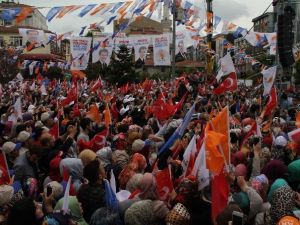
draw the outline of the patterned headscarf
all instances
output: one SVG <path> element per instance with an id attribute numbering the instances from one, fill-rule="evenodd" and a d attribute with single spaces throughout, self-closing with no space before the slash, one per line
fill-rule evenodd
<path id="1" fill-rule="evenodd" d="M 272 197 L 272 206 L 271 204 L 270 214 L 272 222 L 275 225 L 279 220 L 281 217 L 289 215 L 293 215 L 292 211 L 295 206 L 295 192 L 287 185 L 285 185 L 275 191 Z"/>

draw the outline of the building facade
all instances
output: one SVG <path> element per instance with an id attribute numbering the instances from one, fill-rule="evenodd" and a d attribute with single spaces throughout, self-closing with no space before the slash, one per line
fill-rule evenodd
<path id="1" fill-rule="evenodd" d="M 253 19 L 252 20 L 254 27 L 254 32 L 271 33 L 275 31 L 274 22 L 275 14 L 272 12 L 267 12 Z"/>
<path id="2" fill-rule="evenodd" d="M 37 8 L 25 19 L 21 23 L 17 24 L 15 20 L 9 21 L 5 21 L 0 18 L 0 47 L 6 46 L 10 46 L 17 47 L 27 45 L 24 42 L 22 37 L 19 33 L 19 28 L 43 30 L 45 34 L 45 42 L 47 41 L 48 35 L 52 34 L 53 36 L 54 33 L 48 30 L 47 22 L 45 17 L 41 13 Z M 51 60 L 55 60 L 57 59 L 62 60 L 66 58 L 67 52 L 69 48 L 67 43 L 53 43 L 48 44 L 44 43 L 43 47 L 36 48 L 28 52 L 24 51 L 21 58 L 24 59 L 32 59 Z M 6 8 L 13 8 L 32 7 L 24 4 L 15 3 L 14 1 L 2 1 L 0 4 L 0 11 Z"/>

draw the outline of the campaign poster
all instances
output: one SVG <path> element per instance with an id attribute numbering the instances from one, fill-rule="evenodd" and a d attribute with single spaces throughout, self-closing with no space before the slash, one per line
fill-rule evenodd
<path id="1" fill-rule="evenodd" d="M 71 37 L 70 42 L 71 62 L 71 70 L 85 70 L 87 67 L 89 58 L 89 54 L 91 46 L 91 37 Z"/>
<path id="2" fill-rule="evenodd" d="M 35 46 L 33 47 L 40 47 L 41 45 L 45 40 L 45 34 L 43 30 L 30 29 L 20 28 L 19 29 L 19 33 L 22 37 L 23 39 L 23 43 L 26 45 L 31 44 Z"/>
<path id="3" fill-rule="evenodd" d="M 180 31 L 182 32 L 176 32 L 176 40 L 175 57 L 175 61 L 182 61 L 187 60 L 187 47 L 188 41 L 187 32 Z"/>
<path id="4" fill-rule="evenodd" d="M 128 49 L 129 50 L 129 54 L 133 53 L 132 52 L 133 44 L 133 40 L 132 38 L 124 37 L 116 37 L 115 40 L 115 47 L 114 51 L 117 53 L 119 52 L 120 48 L 121 45 L 125 45 Z"/>
<path id="5" fill-rule="evenodd" d="M 102 67 L 108 66 L 110 63 L 113 47 L 113 42 L 111 38 L 104 37 L 100 37 L 98 38 L 94 38 L 93 43 L 93 44 L 92 63 L 100 63 Z"/>
<path id="6" fill-rule="evenodd" d="M 153 44 L 154 48 L 153 52 L 154 54 L 154 65 L 157 66 L 169 66 L 171 63 L 170 59 L 169 44 L 169 35 L 165 34 L 161 35 L 160 35 L 153 38 L 154 42 Z"/>
<path id="7" fill-rule="evenodd" d="M 135 63 L 141 62 L 145 62 L 149 45 L 150 45 L 150 37 L 142 36 L 138 37 L 135 37 L 134 42 L 135 61 Z"/>

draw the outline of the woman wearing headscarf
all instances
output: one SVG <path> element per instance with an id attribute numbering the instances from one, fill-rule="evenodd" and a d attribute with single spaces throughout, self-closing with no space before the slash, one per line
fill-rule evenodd
<path id="1" fill-rule="evenodd" d="M 120 203 L 120 210 L 121 218 L 125 213 L 128 208 L 136 202 L 140 201 L 141 200 L 149 200 L 162 202 L 158 200 L 159 198 L 157 191 L 157 189 L 156 178 L 150 173 L 145 173 L 141 179 L 138 185 L 138 187 L 131 195 L 128 200 L 124 201 Z"/>
<path id="2" fill-rule="evenodd" d="M 110 175 L 112 167 L 112 151 L 110 147 L 104 147 L 96 152 L 96 155 L 99 160 L 100 160 L 101 164 L 104 168 L 106 173 L 106 176 L 108 180 L 110 179 Z"/>
<path id="3" fill-rule="evenodd" d="M 83 176 L 83 165 L 81 159 L 73 158 L 66 158 L 62 160 L 61 160 L 59 168 L 60 168 L 60 173 L 62 177 L 64 176 L 67 171 L 68 175 L 72 176 L 72 185 L 74 188 L 76 193 L 79 189 L 81 184 L 82 184 Z"/>
<path id="4" fill-rule="evenodd" d="M 276 179 L 280 178 L 284 178 L 287 176 L 288 170 L 287 166 L 281 161 L 279 160 L 270 160 L 272 161 L 268 162 L 262 170 L 261 173 L 266 175 L 267 179 L 268 178 L 270 186 Z"/>
<path id="5" fill-rule="evenodd" d="M 287 185 L 282 186 L 273 192 L 271 202 L 270 217 L 269 224 L 274 225 L 276 225 L 279 221 L 279 220 L 285 216 L 294 216 L 293 211 L 296 205 L 296 200 L 295 202 L 296 197 L 296 193 Z"/>
<path id="6" fill-rule="evenodd" d="M 125 189 L 127 183 L 134 174 L 139 173 L 143 173 L 147 165 L 147 164 L 146 160 L 144 156 L 138 153 L 135 153 L 131 158 L 127 166 L 123 169 L 119 175 L 120 188 L 123 189 Z"/>
<path id="7" fill-rule="evenodd" d="M 71 218 L 74 221 L 78 223 L 78 225 L 87 225 L 86 221 L 84 219 L 82 214 L 82 210 L 80 206 L 80 204 L 75 196 L 70 196 L 69 199 L 69 207 Z M 55 211 L 57 210 L 61 210 L 63 205 L 64 198 L 63 198 L 59 200 L 54 209 Z"/>

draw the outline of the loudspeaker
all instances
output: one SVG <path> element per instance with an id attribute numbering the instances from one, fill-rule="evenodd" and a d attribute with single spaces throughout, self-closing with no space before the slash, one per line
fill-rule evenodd
<path id="1" fill-rule="evenodd" d="M 295 16 L 292 9 L 288 8 L 283 15 L 279 15 L 278 18 L 278 37 L 277 35 L 278 42 L 278 48 L 279 58 L 280 62 L 284 68 L 291 66 L 295 62 L 294 59 L 292 48 L 293 48 L 294 40 L 293 24 L 293 20 Z"/>

